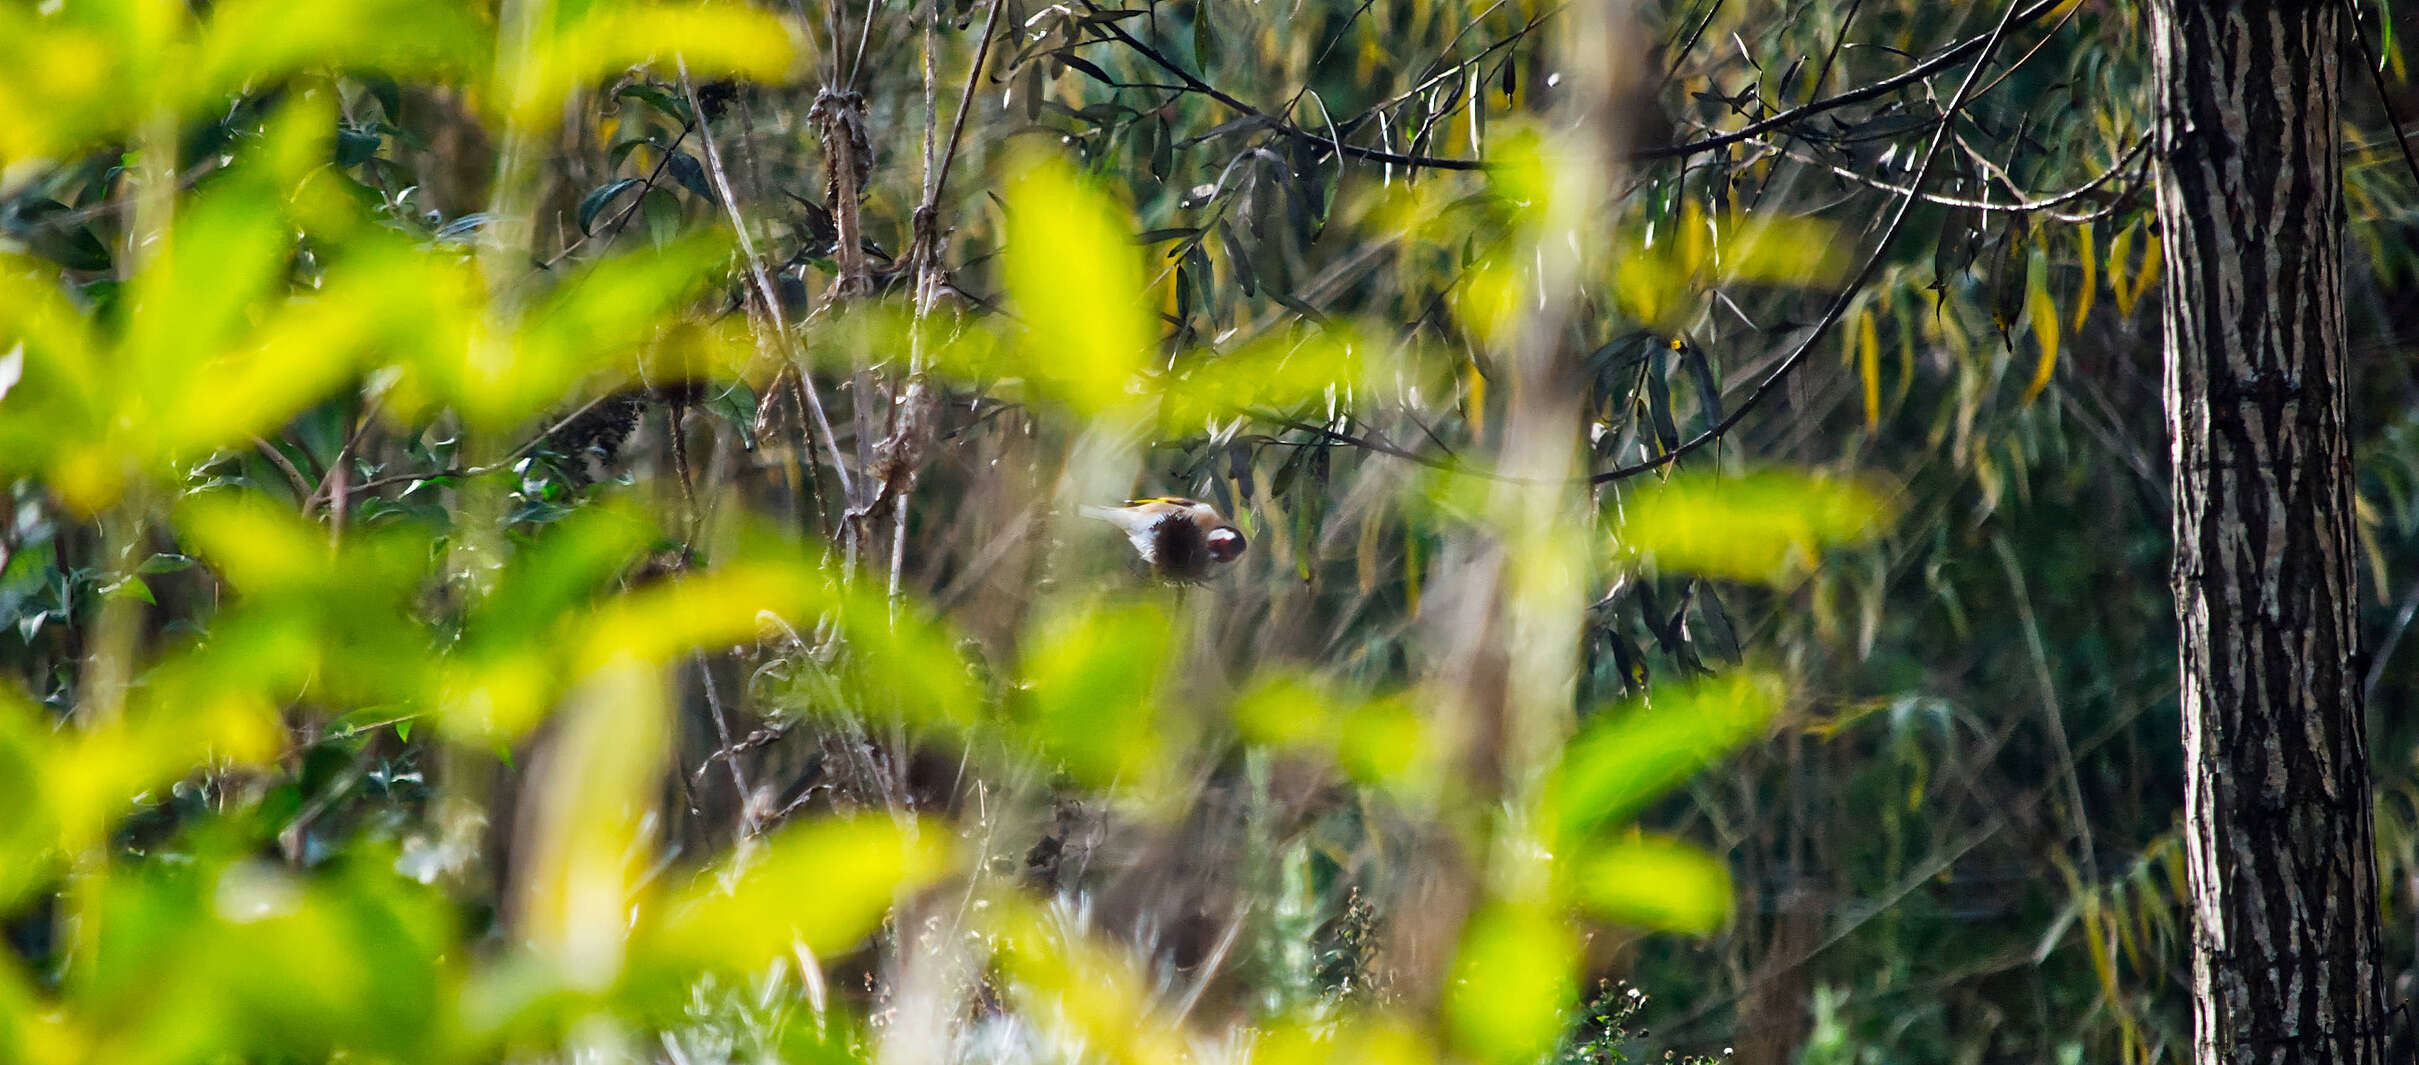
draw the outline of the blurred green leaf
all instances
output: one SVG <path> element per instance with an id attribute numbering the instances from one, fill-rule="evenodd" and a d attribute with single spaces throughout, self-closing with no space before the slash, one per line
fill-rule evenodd
<path id="1" fill-rule="evenodd" d="M 825 820 L 787 826 L 765 841 L 760 852 L 745 854 L 699 876 L 695 884 L 664 900 L 653 924 L 643 923 L 636 951 L 643 964 L 744 975 L 758 972 L 771 960 L 787 956 L 800 944 L 819 958 L 840 955 L 876 931 L 895 903 L 949 871 L 953 855 L 946 823 L 926 822 L 918 830 L 871 814 L 852 820 Z"/>
<path id="2" fill-rule="evenodd" d="M 16 103 L 16 118 L 0 125 L 0 157 L 22 160 L 68 156 L 90 144 L 137 128 L 155 115 L 174 122 L 192 113 L 223 105 L 228 96 L 308 68 L 375 70 L 394 75 L 438 77 L 488 69 L 488 35 L 474 10 L 453 0 L 379 0 L 297 5 L 276 0 L 230 0 L 208 6 L 202 18 L 186 5 L 140 0 L 91 0 L 72 4 L 12 5 L 0 11 L 0 94 Z"/>
<path id="3" fill-rule="evenodd" d="M 1132 225 L 1126 211 L 1055 155 L 1029 160 L 1009 186 L 1007 196 L 1007 242 L 1002 266 L 1007 288 L 1028 328 L 1019 368 L 1029 381 L 1085 414 L 1098 414 L 1133 403 L 1135 379 L 1150 353 L 1155 333 L 1147 316 L 1140 259 L 1130 239 Z"/>
<path id="4" fill-rule="evenodd" d="M 712 285 L 731 252 L 727 238 L 718 235 L 697 235 L 654 249 L 622 254 L 589 267 L 560 284 L 530 310 L 509 342 L 500 337 L 475 340 L 468 349 L 451 354 L 457 361 L 433 367 L 448 399 L 474 426 L 491 429 L 509 428 L 555 402 L 585 375 L 609 370 L 615 383 L 636 377 L 636 357 L 663 336 L 666 319 Z"/>
<path id="5" fill-rule="evenodd" d="M 1571 741 L 1549 781 L 1543 809 L 1561 840 L 1575 841 L 1597 826 L 1621 823 L 1716 758 L 1759 734 L 1781 704 L 1778 679 L 1744 670 L 1684 686 L 1659 685 L 1647 699 L 1601 716 L 1595 724 Z"/>
<path id="6" fill-rule="evenodd" d="M 14 903 L 50 869 L 59 843 L 56 816 L 46 780 L 49 769 L 62 756 L 61 745 L 49 731 L 40 709 L 20 700 L 14 692 L 0 691 L 0 913 L 14 912 Z M 15 974 L 0 965 L 0 981 Z"/>
<path id="7" fill-rule="evenodd" d="M 774 619 L 796 618 L 830 600 L 824 574 L 803 561 L 743 561 L 649 586 L 610 601 L 595 612 L 579 665 L 584 670 L 624 662 L 662 663 L 689 649 L 749 642 L 768 632 L 767 613 Z"/>
<path id="8" fill-rule="evenodd" d="M 453 983 L 446 947 L 454 937 L 442 901 L 371 863 L 354 863 L 331 874 L 300 874 L 255 861 L 211 859 L 202 868 L 154 869 L 110 878 L 93 913 L 97 948 L 65 990 L 103 1046 L 103 1060 L 174 1061 L 363 1055 L 392 1060 L 430 1060 L 449 1038 L 441 1017 Z"/>
<path id="9" fill-rule="evenodd" d="M 1551 909 L 1534 903 L 1492 902 L 1473 915 L 1465 928 L 1446 995 L 1445 1016 L 1458 1045 L 1477 1061 L 1492 1063 L 1530 1062 L 1552 1049 L 1564 1025 L 1565 1012 L 1577 1005 L 1579 966 L 1577 934 L 1567 921 Z"/>
<path id="10" fill-rule="evenodd" d="M 1152 782 L 1166 743 L 1159 717 L 1159 696 L 1174 633 L 1165 610 L 1148 601 L 1062 607 L 1036 624 L 1023 665 L 1023 723 L 1030 735 L 1072 778 L 1091 787 Z"/>
<path id="11" fill-rule="evenodd" d="M 1667 931 L 1698 933 L 1713 931 L 1727 921 L 1732 907 L 1730 872 L 1721 861 L 1701 849 L 1675 840 L 1645 838 L 1588 844 L 1569 874 L 1570 888 L 1580 904 L 1596 916 L 1622 924 Z"/>
<path id="12" fill-rule="evenodd" d="M 624 971 L 632 899 L 650 858 L 650 828 L 656 817 L 655 785 L 664 773 L 670 724 L 665 672 L 657 665 L 620 656 L 591 670 L 569 696 L 555 740 L 530 767 L 526 816 L 527 864 L 517 883 L 518 931 L 530 945 L 550 985 L 585 992 L 600 992 L 618 982 Z"/>
<path id="13" fill-rule="evenodd" d="M 1622 520 L 1615 535 L 1618 546 L 1651 557 L 1662 570 L 1751 581 L 1777 582 L 1813 567 L 1819 550 L 1859 540 L 1880 532 L 1892 511 L 1882 496 L 1860 484 L 1774 471 L 1735 477 L 1684 476 L 1640 492 L 1624 504 Z"/>
<path id="14" fill-rule="evenodd" d="M 1314 752 L 1332 759 L 1356 782 L 1388 788 L 1399 797 L 1433 796 L 1448 756 L 1442 740 L 1407 698 L 1357 698 L 1322 689 L 1311 677 L 1279 673 L 1262 679 L 1236 701 L 1233 712 L 1238 729 L 1247 740 L 1264 745 Z"/>
<path id="15" fill-rule="evenodd" d="M 1305 403 L 1348 398 L 1368 380 L 1382 377 L 1370 363 L 1375 346 L 1342 330 L 1322 330 L 1299 337 L 1273 336 L 1231 351 L 1188 359 L 1180 372 L 1162 378 L 1159 415 L 1162 431 L 1172 435 L 1201 431 L 1205 425 L 1253 409 L 1288 410 Z"/>
<path id="16" fill-rule="evenodd" d="M 507 117 L 516 124 L 541 129 L 561 120 L 563 100 L 575 89 L 617 71 L 653 61 L 669 65 L 676 55 L 696 77 L 734 75 L 767 82 L 783 81 L 797 57 L 798 47 L 784 20 L 738 3 L 652 3 L 602 1 L 567 6 L 555 22 L 539 28 L 535 38 L 507 62 L 500 76 Z"/>

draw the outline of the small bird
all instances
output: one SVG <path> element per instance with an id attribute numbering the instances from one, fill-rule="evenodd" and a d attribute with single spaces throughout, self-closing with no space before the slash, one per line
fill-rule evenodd
<path id="1" fill-rule="evenodd" d="M 1208 578 L 1213 565 L 1232 562 L 1244 552 L 1248 543 L 1240 530 L 1225 521 L 1210 505 L 1187 498 L 1165 497 L 1132 500 L 1120 507 L 1081 506 L 1082 515 L 1100 519 L 1124 529 L 1137 552 L 1150 565 L 1155 576 L 1174 583 L 1197 583 Z"/>

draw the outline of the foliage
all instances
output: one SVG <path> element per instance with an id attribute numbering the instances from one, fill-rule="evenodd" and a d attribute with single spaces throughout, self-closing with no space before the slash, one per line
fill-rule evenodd
<path id="1" fill-rule="evenodd" d="M 1528 4 L 704 4 L 569 0 L 294 5 L 77 0 L 0 12 L 0 457 L 13 515 L 0 534 L 0 656 L 21 683 L 0 704 L 0 1061 L 956 1060 L 1615 1061 L 1737 1045 L 1741 1060 L 2169 1060 L 2180 1054 L 2183 955 L 2153 332 L 2158 256 L 2141 183 L 2148 116 L 2133 5 L 2039 2 L 1940 17 L 1932 4 L 1642 4 L 1626 15 Z M 2408 623 L 2419 440 L 2398 373 L 2419 193 L 2377 142 L 2347 155 L 2364 364 L 2363 505 L 2381 629 Z M 1253 545 L 1206 587 L 1156 587 L 1078 505 L 1165 492 L 1212 501 Z M 2410 658 L 2378 651 L 2379 766 L 2406 767 Z M 2411 868 L 2418 785 L 2393 768 L 2379 810 L 2387 863 Z M 1627 975 L 1675 1006 L 1648 1032 Z"/>

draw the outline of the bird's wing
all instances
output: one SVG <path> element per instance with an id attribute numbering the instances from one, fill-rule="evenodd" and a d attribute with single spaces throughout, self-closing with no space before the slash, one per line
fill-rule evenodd
<path id="1" fill-rule="evenodd" d="M 1132 505 L 1121 507 L 1106 507 L 1079 505 L 1078 512 L 1084 516 L 1102 520 L 1114 525 L 1127 534 L 1135 550 L 1147 561 L 1153 560 L 1155 553 L 1153 529 L 1171 510 L 1165 506 Z"/>

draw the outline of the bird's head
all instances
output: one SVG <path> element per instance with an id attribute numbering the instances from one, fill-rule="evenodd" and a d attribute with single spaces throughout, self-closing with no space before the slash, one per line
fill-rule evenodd
<path id="1" fill-rule="evenodd" d="M 1247 546 L 1247 540 L 1239 530 L 1232 526 L 1223 525 L 1209 531 L 1206 535 L 1207 553 L 1214 562 L 1221 563 L 1231 562 L 1242 555 Z"/>

